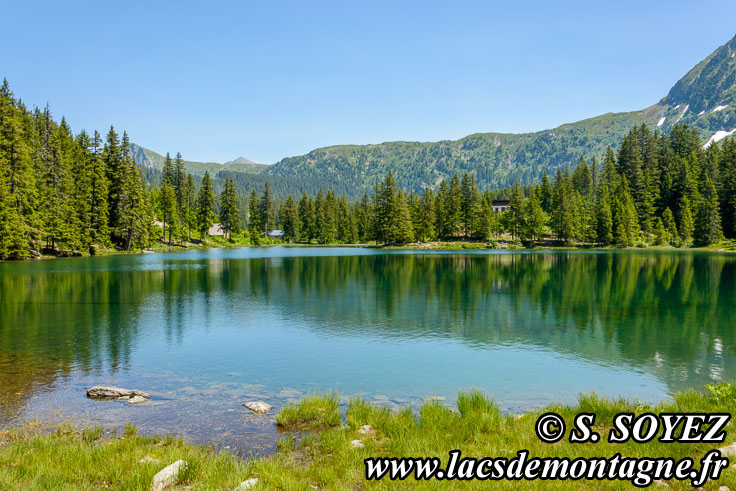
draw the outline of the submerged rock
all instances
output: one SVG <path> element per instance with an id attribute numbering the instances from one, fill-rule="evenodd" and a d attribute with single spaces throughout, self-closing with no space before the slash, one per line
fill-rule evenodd
<path id="1" fill-rule="evenodd" d="M 252 478 L 242 482 L 241 483 L 237 488 L 234 489 L 239 490 L 244 490 L 249 489 L 256 485 L 260 479 L 256 478 Z"/>
<path id="2" fill-rule="evenodd" d="M 132 390 L 108 386 L 97 386 L 90 388 L 87 392 L 87 397 L 94 400 L 112 400 L 125 401 L 131 404 L 139 404 L 145 402 L 152 397 L 150 394 L 137 390 Z"/>
<path id="3" fill-rule="evenodd" d="M 242 405 L 256 414 L 265 414 L 269 412 L 273 409 L 273 406 L 263 401 L 254 401 L 250 402 L 247 402 Z"/>
<path id="4" fill-rule="evenodd" d="M 178 460 L 161 470 L 154 476 L 151 487 L 151 491 L 160 491 L 177 484 L 180 473 L 184 471 L 187 467 L 187 462 L 183 460 Z"/>

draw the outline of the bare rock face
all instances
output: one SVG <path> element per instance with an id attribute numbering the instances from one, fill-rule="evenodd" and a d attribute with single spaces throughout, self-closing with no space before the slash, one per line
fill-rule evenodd
<path id="1" fill-rule="evenodd" d="M 112 400 L 125 401 L 131 404 L 139 404 L 145 402 L 151 398 L 150 394 L 137 390 L 132 390 L 108 386 L 97 386 L 90 388 L 87 392 L 87 397 L 94 400 Z"/>
<path id="2" fill-rule="evenodd" d="M 273 409 L 273 406 L 262 401 L 255 401 L 251 402 L 247 402 L 242 405 L 256 414 L 265 414 L 269 412 Z"/>
<path id="3" fill-rule="evenodd" d="M 151 487 L 151 491 L 160 491 L 176 485 L 178 481 L 180 473 L 187 469 L 187 462 L 183 460 L 178 460 L 161 470 L 154 476 Z"/>

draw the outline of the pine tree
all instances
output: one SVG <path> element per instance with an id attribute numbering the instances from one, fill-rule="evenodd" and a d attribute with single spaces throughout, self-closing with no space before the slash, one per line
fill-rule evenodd
<path id="1" fill-rule="evenodd" d="M 692 238 L 695 227 L 690 202 L 687 196 L 683 196 L 680 201 L 680 221 L 679 225 L 680 237 L 684 246 L 689 247 L 692 243 Z"/>
<path id="2" fill-rule="evenodd" d="M 121 172 L 122 164 L 122 150 L 117 133 L 112 125 L 109 130 L 103 152 L 104 167 L 107 173 L 108 191 L 108 199 L 109 227 L 112 232 L 119 229 L 119 218 L 118 214 L 122 180 Z"/>
<path id="3" fill-rule="evenodd" d="M 309 244 L 315 236 L 314 232 L 315 222 L 315 215 L 314 204 L 310 197 L 305 192 L 299 202 L 298 208 L 299 218 L 299 239 Z"/>
<path id="4" fill-rule="evenodd" d="M 673 214 L 669 207 L 665 209 L 662 215 L 663 226 L 666 232 L 668 238 L 668 242 L 672 245 L 676 245 L 679 240 L 679 236 Z"/>
<path id="5" fill-rule="evenodd" d="M 719 201 L 716 189 L 710 177 L 706 176 L 705 181 L 704 188 L 697 216 L 695 239 L 698 243 L 705 245 L 711 244 L 722 239 L 721 220 L 719 210 Z"/>
<path id="6" fill-rule="evenodd" d="M 260 201 L 254 188 L 251 192 L 249 202 L 249 209 L 248 230 L 250 239 L 252 244 L 256 245 L 260 243 L 260 239 L 262 227 L 260 220 L 260 213 L 259 211 Z"/>
<path id="7" fill-rule="evenodd" d="M 176 182 L 176 171 L 172 160 L 168 151 L 165 158 L 162 174 L 162 183 L 167 183 L 173 188 L 171 189 L 175 188 Z"/>
<path id="8" fill-rule="evenodd" d="M 239 201 L 237 193 L 235 189 L 234 183 L 231 178 L 226 178 L 224 189 L 220 196 L 220 220 L 221 228 L 231 242 L 233 233 L 237 235 L 242 231 L 241 215 L 238 203 Z"/>
<path id="9" fill-rule="evenodd" d="M 0 92 L 0 171 L 5 181 L 6 206 L 0 229 L 3 233 L 0 237 L 0 250 L 4 251 L 5 257 L 19 259 L 28 257 L 33 249 L 34 231 L 38 225 L 36 206 L 37 191 L 31 158 L 31 151 L 24 110 L 13 95 L 5 79 Z"/>
<path id="10" fill-rule="evenodd" d="M 215 213 L 214 209 L 215 203 L 215 196 L 212 182 L 208 171 L 206 171 L 201 183 L 197 197 L 196 218 L 197 228 L 202 239 L 206 240 L 207 234 L 215 219 Z"/>
<path id="11" fill-rule="evenodd" d="M 404 244 L 413 241 L 414 237 L 412 223 L 406 195 L 399 189 L 393 198 L 392 208 L 395 214 L 393 215 L 389 231 L 389 243 Z"/>
<path id="12" fill-rule="evenodd" d="M 177 208 L 181 220 L 183 221 L 185 209 L 184 209 L 186 185 L 186 173 L 183 160 L 182 159 L 181 153 L 177 152 L 174 167 L 174 180 L 173 185 L 175 190 L 177 201 Z"/>
<path id="13" fill-rule="evenodd" d="M 661 217 L 654 217 L 653 222 L 653 232 L 655 236 L 655 241 L 657 245 L 664 245 L 668 244 L 670 240 L 670 236 L 664 226 Z"/>
<path id="14" fill-rule="evenodd" d="M 288 242 L 296 241 L 299 237 L 299 213 L 296 204 L 290 194 L 284 204 L 282 213 L 280 217 L 281 224 L 284 234 L 284 239 Z"/>
<path id="15" fill-rule="evenodd" d="M 264 190 L 259 207 L 259 219 L 264 237 L 267 237 L 270 230 L 272 230 L 275 220 L 275 212 L 271 188 L 267 182 L 264 184 Z"/>
<path id="16" fill-rule="evenodd" d="M 184 212 L 183 217 L 183 223 L 185 224 L 187 232 L 187 240 L 191 242 L 191 231 L 192 227 L 196 227 L 195 219 L 196 219 L 195 211 L 196 199 L 196 187 L 192 175 L 188 174 L 186 179 L 185 192 Z"/>
<path id="17" fill-rule="evenodd" d="M 316 205 L 317 211 L 317 237 L 319 242 L 323 244 L 334 243 L 337 236 L 337 202 L 333 191 L 329 190 L 326 194 L 323 200 L 319 200 L 319 206 Z"/>
<path id="18" fill-rule="evenodd" d="M 518 181 L 516 181 L 512 188 L 508 211 L 509 215 L 509 222 L 510 230 L 513 240 L 521 235 L 522 229 L 524 222 L 524 209 L 523 211 L 524 197 L 523 192 Z"/>
<path id="19" fill-rule="evenodd" d="M 597 197 L 596 229 L 597 233 L 597 243 L 604 245 L 609 245 L 613 243 L 613 219 L 610 194 L 608 184 L 602 182 L 599 187 Z"/>
<path id="20" fill-rule="evenodd" d="M 178 213 L 176 209 L 176 198 L 174 189 L 168 181 L 164 181 L 161 186 L 158 196 L 159 200 L 158 206 L 159 210 L 159 217 L 163 226 L 162 234 L 163 234 L 162 240 L 166 241 L 166 233 L 168 227 L 168 243 L 172 243 L 172 237 L 173 233 L 176 228 L 178 220 Z"/>
<path id="21" fill-rule="evenodd" d="M 415 231 L 416 239 L 421 241 L 428 240 L 434 240 L 436 236 L 435 224 L 436 222 L 435 201 L 434 194 L 431 188 L 426 187 L 423 192 L 420 201 L 420 215 L 419 228 Z"/>
<path id="22" fill-rule="evenodd" d="M 522 236 L 527 240 L 536 241 L 540 241 L 544 234 L 544 228 L 547 218 L 541 206 L 540 200 L 534 192 L 530 197 L 525 199 L 522 206 L 523 216 Z"/>
<path id="23" fill-rule="evenodd" d="M 475 176 L 470 176 L 467 172 L 463 174 L 461 186 L 461 201 L 460 210 L 462 217 L 462 226 L 465 237 L 469 237 L 473 235 L 475 231 L 475 226 L 478 214 L 479 197 L 479 193 L 476 181 Z"/>
<path id="24" fill-rule="evenodd" d="M 108 192 L 109 184 L 104 160 L 101 154 L 102 139 L 99 133 L 95 131 L 91 144 L 90 167 L 90 191 L 89 195 L 90 213 L 89 226 L 92 243 L 103 246 L 109 244 L 109 209 L 108 200 L 109 196 Z"/>
<path id="25" fill-rule="evenodd" d="M 149 244 L 148 233 L 151 227 L 152 218 L 149 203 L 143 187 L 143 180 L 129 151 L 128 135 L 124 133 L 118 172 L 119 185 L 118 190 L 117 213 L 118 221 L 114 233 L 120 238 L 125 250 L 129 250 L 134 246 L 142 248 Z"/>
<path id="26" fill-rule="evenodd" d="M 545 169 L 542 179 L 540 200 L 543 211 L 548 214 L 550 213 L 552 201 L 552 188 L 546 171 Z"/>
<path id="27" fill-rule="evenodd" d="M 563 175 L 562 171 L 558 169 L 554 182 L 551 209 L 552 227 L 558 239 L 564 242 L 574 239 L 576 236 L 576 224 L 577 218 L 574 200 L 574 194 L 571 188 L 567 172 Z"/>

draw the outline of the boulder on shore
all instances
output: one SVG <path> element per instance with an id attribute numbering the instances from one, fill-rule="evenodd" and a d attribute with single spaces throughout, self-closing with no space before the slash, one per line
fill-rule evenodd
<path id="1" fill-rule="evenodd" d="M 159 491 L 176 485 L 179 479 L 179 474 L 187 469 L 187 462 L 183 460 L 178 460 L 161 470 L 154 476 L 151 487 L 151 491 Z"/>
<path id="2" fill-rule="evenodd" d="M 112 400 L 125 401 L 131 404 L 139 404 L 145 402 L 151 398 L 150 394 L 137 390 L 124 389 L 110 386 L 94 386 L 87 391 L 87 397 L 94 400 Z"/>
<path id="3" fill-rule="evenodd" d="M 242 405 L 256 414 L 265 414 L 269 412 L 273 409 L 273 406 L 263 401 L 255 401 L 251 402 L 247 402 Z"/>
<path id="4" fill-rule="evenodd" d="M 257 478 L 252 478 L 245 481 L 241 482 L 239 486 L 234 489 L 239 490 L 244 490 L 249 489 L 253 487 L 258 483 L 259 479 Z"/>

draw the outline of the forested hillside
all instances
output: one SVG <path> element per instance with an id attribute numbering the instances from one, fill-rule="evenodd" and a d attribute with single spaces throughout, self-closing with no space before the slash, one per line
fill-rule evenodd
<path id="1" fill-rule="evenodd" d="M 125 249 L 142 246 L 150 242 L 153 228 L 153 211 L 146 185 L 130 152 L 128 136 L 124 133 L 121 139 L 111 126 L 104 141 L 98 132 L 74 134 L 63 117 L 59 123 L 54 121 L 48 108 L 30 110 L 11 92 L 8 82 L 4 80 L 0 93 L 0 258 L 22 258 L 39 255 L 42 250 L 73 254 L 77 251 L 93 251 L 97 248 L 115 245 Z"/>
<path id="2" fill-rule="evenodd" d="M 557 169 L 574 165 L 580 159 L 603 158 L 606 148 L 617 145 L 630 128 L 645 123 L 653 130 L 669 131 L 677 124 L 686 123 L 697 130 L 704 143 L 716 141 L 736 132 L 736 36 L 703 60 L 682 78 L 660 102 L 644 110 L 624 113 L 612 113 L 536 133 L 520 134 L 478 133 L 456 141 L 425 142 L 391 142 L 372 145 L 343 145 L 317 149 L 305 155 L 286 158 L 264 170 L 264 174 L 271 176 L 298 176 L 302 178 L 327 178 L 336 185 L 354 190 L 353 198 L 372 188 L 377 180 L 389 171 L 393 173 L 399 186 L 419 192 L 425 186 L 436 187 L 441 180 L 451 178 L 454 173 L 470 172 L 474 174 L 479 185 L 485 188 L 498 188 L 509 186 L 518 179 L 523 184 L 537 182 L 545 171 L 551 175 Z"/>
<path id="3" fill-rule="evenodd" d="M 530 245 L 551 238 L 561 244 L 634 246 L 669 245 L 680 247 L 711 244 L 736 236 L 736 140 L 704 142 L 697 129 L 678 124 L 668 132 L 653 131 L 643 123 L 628 130 L 615 151 L 608 146 L 603 160 L 579 158 L 573 170 L 557 168 L 553 174 L 543 173 L 537 184 L 523 186 L 517 180 L 512 187 L 494 191 L 480 183 L 482 176 L 462 169 L 428 187 L 420 174 L 403 177 L 419 179 L 403 187 L 390 169 L 385 175 L 376 175 L 375 184 L 355 199 L 356 190 L 346 182 L 285 176 L 274 181 L 286 198 L 276 196 L 269 175 L 220 170 L 214 180 L 206 170 L 201 177 L 188 172 L 180 153 L 173 160 L 167 153 L 161 170 L 136 166 L 126 132 L 120 137 L 111 126 L 104 140 L 98 132 L 74 134 L 65 119 L 55 122 L 49 109 L 29 109 L 12 93 L 6 80 L 0 90 L 0 259 L 39 256 L 43 252 L 58 255 L 93 253 L 103 248 L 129 249 L 146 247 L 154 243 L 182 245 L 205 239 L 216 221 L 227 238 L 255 244 L 268 239 L 270 230 L 283 228 L 285 240 L 302 242 L 403 244 L 414 241 L 454 240 L 492 242 L 506 235 Z M 510 198 L 510 212 L 495 213 L 491 205 L 499 194 Z M 295 200 L 288 186 L 302 190 Z"/>
<path id="4" fill-rule="evenodd" d="M 706 146 L 736 133 L 736 36 L 699 63 L 674 85 L 667 96 L 657 103 L 641 111 L 607 114 L 543 131 L 523 134 L 477 133 L 458 140 L 433 142 L 391 142 L 367 145 L 340 145 L 316 149 L 305 155 L 285 158 L 273 165 L 204 163 L 185 161 L 185 170 L 200 177 L 208 170 L 219 190 L 227 177 L 232 178 L 239 192 L 243 194 L 267 181 L 271 184 L 276 198 L 285 199 L 288 194 L 314 193 L 319 188 L 332 188 L 355 201 L 391 170 L 400 187 L 418 192 L 427 187 L 435 189 L 443 179 L 449 179 L 456 173 L 473 173 L 480 187 L 492 189 L 507 187 L 517 180 L 524 185 L 537 182 L 545 172 L 552 174 L 556 169 L 572 166 L 580 159 L 603 158 L 606 149 L 610 146 L 615 148 L 630 128 L 644 123 L 653 131 L 669 132 L 676 124 L 687 124 L 696 130 Z M 164 156 L 133 144 L 131 150 L 139 165 L 149 171 L 163 169 Z"/>

